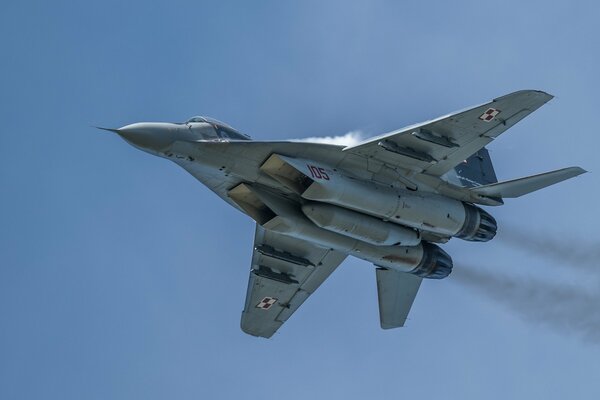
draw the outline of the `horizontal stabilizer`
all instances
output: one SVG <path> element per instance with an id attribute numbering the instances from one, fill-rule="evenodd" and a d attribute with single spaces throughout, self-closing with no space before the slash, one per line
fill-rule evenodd
<path id="1" fill-rule="evenodd" d="M 515 198 L 555 184 L 587 172 L 583 169 L 579 167 L 571 167 L 562 169 L 522 178 L 477 187 L 470 189 L 471 192 L 488 197 L 511 198 Z"/>

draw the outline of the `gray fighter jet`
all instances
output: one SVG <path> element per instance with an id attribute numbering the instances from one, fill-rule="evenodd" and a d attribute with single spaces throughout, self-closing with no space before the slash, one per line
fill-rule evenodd
<path id="1" fill-rule="evenodd" d="M 489 241 L 496 235 L 496 219 L 477 205 L 500 206 L 505 198 L 515 198 L 584 173 L 578 166 L 498 183 L 486 146 L 506 130 L 550 100 L 552 96 L 542 91 L 524 90 L 500 97 L 488 103 L 366 140 L 353 146 L 287 141 L 256 141 L 221 122 L 207 117 L 194 117 L 183 123 L 136 123 L 112 130 L 138 149 L 175 162 L 227 202 L 256 221 L 254 248 L 245 305 L 241 320 L 241 330 L 251 335 L 269 338 L 349 255 L 364 259 L 375 265 L 381 327 L 385 329 L 403 326 L 422 280 L 446 278 L 453 268 L 452 258 L 438 246 L 453 237 L 469 241 Z"/>

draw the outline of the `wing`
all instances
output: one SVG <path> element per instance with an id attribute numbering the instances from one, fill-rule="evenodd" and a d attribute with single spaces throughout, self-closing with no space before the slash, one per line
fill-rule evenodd
<path id="1" fill-rule="evenodd" d="M 251 335 L 270 338 L 279 328 L 342 262 L 346 258 L 346 254 L 319 247 L 309 242 L 268 231 L 257 224 L 255 236 L 254 250 L 245 306 L 242 314 L 241 325 L 242 330 Z"/>
<path id="2" fill-rule="evenodd" d="M 380 318 L 380 324 L 383 329 L 389 329 L 403 326 L 406 320 L 419 288 L 422 280 L 420 277 L 409 274 L 377 267 L 376 272 Z"/>
<path id="3" fill-rule="evenodd" d="M 413 171 L 426 173 L 430 175 L 441 176 L 488 144 L 506 130 L 553 98 L 553 96 L 541 91 L 525 90 L 512 93 L 495 99 L 488 103 L 442 117 L 434 120 L 404 128 L 398 131 L 373 138 L 353 146 L 346 147 L 344 151 L 376 159 L 390 165 L 397 166 Z"/>

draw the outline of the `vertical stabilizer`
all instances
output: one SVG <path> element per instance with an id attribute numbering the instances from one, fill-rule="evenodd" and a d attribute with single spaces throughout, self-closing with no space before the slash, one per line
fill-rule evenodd
<path id="1" fill-rule="evenodd" d="M 488 150 L 483 148 L 471 156 L 466 160 L 455 167 L 455 171 L 462 186 L 470 188 L 492 184 L 498 182 Z"/>

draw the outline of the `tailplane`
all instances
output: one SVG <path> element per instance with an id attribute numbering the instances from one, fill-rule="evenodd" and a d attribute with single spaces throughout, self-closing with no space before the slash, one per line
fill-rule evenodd
<path id="1" fill-rule="evenodd" d="M 562 169 L 522 178 L 496 183 L 489 184 L 471 188 L 470 191 L 476 194 L 488 197 L 501 198 L 516 198 L 555 184 L 582 174 L 588 172 L 579 167 L 571 167 Z"/>
<path id="2" fill-rule="evenodd" d="M 502 198 L 516 198 L 555 184 L 582 174 L 588 172 L 579 167 L 570 167 L 527 177 L 502 182 L 498 182 L 490 155 L 486 148 L 483 148 L 463 162 L 455 167 L 455 171 L 459 182 L 461 186 L 468 190 L 476 203 L 483 198 L 492 199 L 499 205 L 503 203 Z"/>

